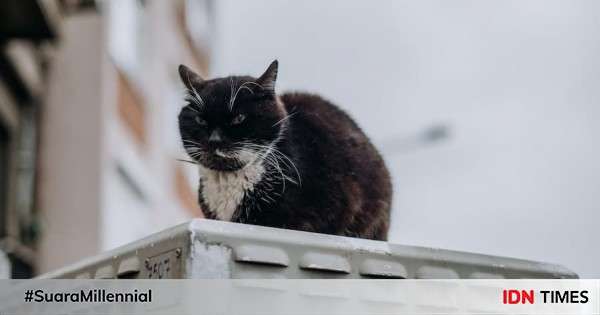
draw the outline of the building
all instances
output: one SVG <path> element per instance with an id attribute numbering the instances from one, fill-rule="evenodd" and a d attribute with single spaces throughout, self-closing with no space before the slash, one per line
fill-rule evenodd
<path id="1" fill-rule="evenodd" d="M 17 278 L 28 277 L 32 275 L 35 262 L 35 243 L 38 233 L 35 217 L 35 186 L 37 151 L 37 138 L 45 84 L 44 75 L 47 59 L 47 51 L 57 39 L 61 22 L 58 3 L 49 1 L 41 2 L 26 0 L 24 1 L 3 1 L 0 5 L 0 190 L 0 251 L 7 252 L 10 262 L 11 276 Z"/>
<path id="2" fill-rule="evenodd" d="M 25 1 L 47 16 L 43 3 L 50 3 L 57 13 L 57 25 L 46 31 L 44 46 L 35 44 L 32 54 L 40 57 L 34 98 L 20 112 L 19 143 L 12 137 L 8 140 L 5 126 L 1 134 L 2 144 L 0 152 L 4 162 L 0 172 L 17 173 L 10 177 L 2 176 L 3 216 L 0 227 L 10 230 L 19 227 L 21 231 L 0 231 L 4 236 L 3 247 L 13 257 L 21 257 L 29 269 L 19 277 L 25 277 L 53 269 L 139 238 L 190 218 L 201 216 L 196 200 L 194 168 L 177 159 L 186 158 L 179 142 L 177 115 L 182 103 L 183 90 L 177 74 L 177 65 L 184 63 L 206 74 L 208 70 L 211 35 L 211 1 L 152 1 L 122 0 L 116 1 Z M 2 83 L 12 89 L 19 86 L 3 77 Z M 12 54 L 19 57 L 25 54 L 19 51 Z M 25 244 L 12 247 L 8 243 Z M 13 248 L 22 248 L 22 255 Z M 1 95 L 6 98 L 4 88 Z"/>

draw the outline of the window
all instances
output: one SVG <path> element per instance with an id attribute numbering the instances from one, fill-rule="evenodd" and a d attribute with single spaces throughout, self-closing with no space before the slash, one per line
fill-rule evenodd
<path id="1" fill-rule="evenodd" d="M 131 79 L 137 83 L 142 81 L 140 76 L 147 54 L 144 50 L 146 32 L 144 32 L 144 10 L 141 2 L 135 0 L 107 1 L 109 26 L 108 30 L 109 52 L 111 58 L 118 68 L 126 73 L 127 77 Z"/>

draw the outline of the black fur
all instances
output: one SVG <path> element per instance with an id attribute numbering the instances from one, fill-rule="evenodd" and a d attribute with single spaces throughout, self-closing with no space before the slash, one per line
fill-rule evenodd
<path id="1" fill-rule="evenodd" d="M 330 102 L 316 95 L 304 93 L 288 93 L 277 96 L 273 90 L 277 74 L 276 60 L 261 77 L 235 76 L 204 81 L 196 74 L 184 66 L 180 66 L 180 74 L 190 93 L 189 104 L 182 109 L 179 118 L 181 135 L 187 149 L 203 151 L 190 154 L 196 162 L 207 168 L 222 172 L 233 172 L 246 165 L 235 158 L 218 157 L 213 151 L 218 149 L 229 154 L 244 147 L 239 142 L 247 142 L 270 146 L 277 150 L 279 171 L 274 163 L 266 163 L 266 173 L 252 191 L 248 191 L 230 221 L 282 228 L 381 240 L 387 240 L 392 192 L 389 174 L 382 158 L 366 136 L 358 126 L 346 113 Z M 201 178 L 199 192 L 199 202 L 207 218 L 217 218 L 203 199 L 203 184 Z M 256 82 L 247 84 L 238 92 L 232 111 L 228 106 L 231 99 L 232 89 L 236 90 L 245 82 Z M 208 141 L 216 128 L 221 142 L 215 143 Z M 244 120 L 238 124 L 231 124 L 236 118 Z M 196 116 L 202 117 L 201 125 L 197 124 Z M 200 98 L 205 106 L 197 106 Z"/>

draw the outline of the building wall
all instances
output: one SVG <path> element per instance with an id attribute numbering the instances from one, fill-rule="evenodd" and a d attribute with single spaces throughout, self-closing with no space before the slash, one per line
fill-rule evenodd
<path id="1" fill-rule="evenodd" d="M 98 222 L 101 217 L 101 191 L 102 182 L 101 173 L 103 141 L 105 127 L 102 120 L 102 67 L 105 58 L 103 38 L 104 34 L 102 18 L 93 13 L 70 16 L 64 20 L 63 33 L 60 44 L 53 59 L 49 75 L 48 95 L 43 106 L 40 130 L 40 151 L 38 181 L 38 209 L 41 214 L 42 236 L 39 243 L 39 254 L 38 269 L 42 272 L 47 271 L 96 253 L 100 248 L 100 229 Z"/>
<path id="2" fill-rule="evenodd" d="M 185 8 L 184 1 L 147 1 L 142 8 L 134 1 L 114 1 L 106 4 L 109 53 L 113 61 L 108 73 L 107 85 L 113 88 L 105 94 L 114 96 L 108 98 L 108 113 L 107 122 L 110 126 L 106 143 L 108 158 L 105 173 L 105 202 L 102 228 L 104 237 L 101 248 L 105 250 L 128 243 L 147 235 L 185 221 L 191 217 L 201 215 L 196 200 L 195 184 L 197 177 L 196 170 L 176 159 L 186 157 L 178 139 L 177 116 L 182 104 L 183 91 L 177 75 L 177 67 L 180 63 L 192 60 L 191 53 L 185 43 L 182 29 L 178 28 L 177 11 Z M 136 126 L 122 117 L 118 111 L 124 101 L 119 95 L 125 84 L 132 94 L 130 102 L 136 102 L 140 109 L 137 113 L 144 126 L 141 139 Z M 131 40 L 130 44 L 123 44 L 127 39 Z M 186 177 L 181 184 L 181 174 Z"/>
<path id="3" fill-rule="evenodd" d="M 177 115 L 183 103 L 183 90 L 176 71 L 180 62 L 194 66 L 198 58 L 191 49 L 178 19 L 185 8 L 185 1 L 149 1 L 121 0 L 103 2 L 98 11 L 74 14 L 66 18 L 62 38 L 52 65 L 50 92 L 44 111 L 42 137 L 40 196 L 39 203 L 44 215 L 44 226 L 40 249 L 40 272 L 51 270 L 115 247 L 129 243 L 166 228 L 201 215 L 196 200 L 197 175 L 195 168 L 176 160 L 185 157 L 179 138 L 177 126 Z"/>

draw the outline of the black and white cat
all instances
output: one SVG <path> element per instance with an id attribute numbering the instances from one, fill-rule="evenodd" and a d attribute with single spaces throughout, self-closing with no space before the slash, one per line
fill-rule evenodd
<path id="1" fill-rule="evenodd" d="M 387 238 L 392 191 L 389 175 L 383 160 L 368 138 L 349 116 L 333 104 L 316 95 L 303 93 L 275 94 L 278 62 L 274 61 L 260 77 L 234 76 L 205 80 L 184 65 L 179 66 L 179 73 L 188 93 L 187 103 L 179 115 L 179 126 L 184 148 L 200 169 L 199 203 L 207 218 L 282 228 L 382 240 Z"/>

